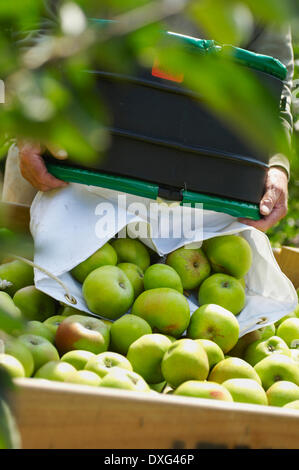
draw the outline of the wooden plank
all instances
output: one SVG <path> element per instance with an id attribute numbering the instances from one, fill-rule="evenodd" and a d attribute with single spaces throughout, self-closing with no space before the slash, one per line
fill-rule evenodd
<path id="1" fill-rule="evenodd" d="M 69 449 L 119 449 L 204 448 L 282 448 L 295 449 L 299 448 L 299 411 L 272 407 L 241 404 L 167 395 L 158 395 L 97 388 L 33 379 L 18 379 L 19 390 L 14 397 L 15 414 L 21 433 L 24 448 Z"/>
<path id="2" fill-rule="evenodd" d="M 279 249 L 274 250 L 274 254 L 277 261 L 281 269 L 284 273 L 291 281 L 294 285 L 296 289 L 299 288 L 299 248 L 296 248 L 284 246 Z"/>

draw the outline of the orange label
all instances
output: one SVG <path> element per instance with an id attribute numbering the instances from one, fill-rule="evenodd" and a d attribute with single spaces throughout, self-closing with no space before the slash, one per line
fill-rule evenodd
<path id="1" fill-rule="evenodd" d="M 180 83 L 182 83 L 184 79 L 184 74 L 182 73 L 178 75 L 175 75 L 171 74 L 164 70 L 162 70 L 159 64 L 158 60 L 155 60 L 152 70 L 152 75 L 156 77 L 175 82 Z"/>

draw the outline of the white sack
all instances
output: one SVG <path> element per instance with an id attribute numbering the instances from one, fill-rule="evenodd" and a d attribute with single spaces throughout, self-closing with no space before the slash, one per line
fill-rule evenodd
<path id="1" fill-rule="evenodd" d="M 31 207 L 31 230 L 35 244 L 35 253 L 34 262 L 60 278 L 68 287 L 71 293 L 77 300 L 76 308 L 94 315 L 88 309 L 81 292 L 81 285 L 73 279 L 69 271 L 92 254 L 126 226 L 137 222 L 146 223 L 141 217 L 127 211 L 127 206 L 121 207 L 117 206 L 117 197 L 120 193 L 111 190 L 77 184 L 70 184 L 65 188 L 45 193 L 38 193 Z M 291 282 L 281 271 L 275 259 L 267 235 L 253 228 L 237 222 L 235 218 L 226 214 L 203 210 L 203 239 L 230 234 L 241 234 L 249 243 L 252 249 L 253 257 L 252 267 L 246 277 L 246 306 L 237 317 L 240 327 L 240 336 L 272 323 L 294 310 L 297 304 L 297 294 Z M 141 240 L 162 256 L 188 243 L 201 241 L 202 231 L 198 229 L 192 240 L 181 238 L 171 239 L 159 238 L 154 228 L 152 239 Z M 59 301 L 67 303 L 63 288 L 55 281 L 35 268 L 35 284 L 37 288 Z M 113 203 L 114 211 L 110 210 L 108 215 L 112 225 L 107 224 L 108 233 L 105 238 L 98 239 L 95 228 L 101 216 L 95 212 L 98 203 Z M 127 195 L 127 202 L 141 202 L 147 205 L 153 200 Z M 196 298 L 189 300 L 191 314 L 197 307 Z M 151 220 L 152 228 L 157 221 Z M 117 220 L 116 227 L 113 220 Z"/>

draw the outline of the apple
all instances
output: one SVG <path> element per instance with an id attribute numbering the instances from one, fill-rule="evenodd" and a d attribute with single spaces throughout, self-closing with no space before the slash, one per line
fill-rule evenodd
<path id="1" fill-rule="evenodd" d="M 51 317 L 50 317 L 42 323 L 52 332 L 52 333 L 54 336 L 55 337 L 57 330 L 59 326 L 67 317 L 60 315 L 55 315 Z"/>
<path id="2" fill-rule="evenodd" d="M 70 364 L 65 362 L 55 361 L 49 361 L 42 366 L 38 369 L 34 376 L 36 378 L 63 382 L 67 381 L 68 377 L 72 374 L 76 372 L 76 369 Z"/>
<path id="3" fill-rule="evenodd" d="M 225 235 L 223 236 L 215 237 L 203 242 L 203 248 L 215 272 L 225 273 L 238 279 L 244 277 L 250 269 L 252 262 L 252 253 L 250 245 L 243 237 L 235 235 Z"/>
<path id="4" fill-rule="evenodd" d="M 95 386 L 99 386 L 101 381 L 100 377 L 96 374 L 90 371 L 86 370 L 76 370 L 76 371 L 67 376 L 66 382 L 71 383 L 83 385 Z"/>
<path id="5" fill-rule="evenodd" d="M 117 256 L 116 252 L 112 246 L 108 242 L 99 249 L 84 261 L 79 264 L 70 271 L 72 275 L 78 282 L 83 283 L 88 274 L 94 270 L 100 267 L 107 265 L 117 265 Z"/>
<path id="6" fill-rule="evenodd" d="M 115 352 L 108 351 L 99 354 L 90 359 L 85 366 L 85 370 L 88 370 L 97 374 L 101 378 L 102 378 L 109 373 L 111 369 L 115 367 L 122 368 L 128 370 L 133 371 L 132 365 L 127 358 Z"/>
<path id="7" fill-rule="evenodd" d="M 13 356 L 4 353 L 0 353 L 0 369 L 2 369 L 6 370 L 9 375 L 13 378 L 24 378 L 25 376 L 25 372 L 24 368 L 22 364 L 18 359 Z"/>
<path id="8" fill-rule="evenodd" d="M 187 299 L 180 293 L 176 290 L 169 288 L 158 288 L 145 291 L 134 301 L 131 313 L 140 317 L 147 321 L 153 330 L 160 333 L 173 336 L 177 338 L 185 331 L 188 326 L 190 319 L 190 308 Z"/>
<path id="9" fill-rule="evenodd" d="M 254 342 L 260 340 L 265 340 L 275 335 L 275 328 L 274 323 L 248 333 L 241 337 L 236 344 L 232 350 L 230 350 L 230 356 L 233 356 L 243 358 L 246 350 L 249 345 Z"/>
<path id="10" fill-rule="evenodd" d="M 110 344 L 110 348 L 114 351 L 124 355 L 126 355 L 131 344 L 143 335 L 152 333 L 152 330 L 149 324 L 142 318 L 138 316 L 131 314 L 126 314 L 114 322 L 111 327 L 110 332 L 111 341 Z"/>
<path id="11" fill-rule="evenodd" d="M 138 266 L 132 263 L 121 263 L 116 266 L 120 269 L 125 273 L 131 283 L 134 290 L 134 299 L 136 299 L 141 293 L 144 289 L 144 274 L 141 268 Z"/>
<path id="12" fill-rule="evenodd" d="M 275 324 L 277 330 L 280 325 L 281 324 L 286 320 L 291 318 L 295 318 L 297 317 L 295 313 L 296 312 L 291 312 L 290 314 L 286 315 L 280 319 L 275 322 Z"/>
<path id="13" fill-rule="evenodd" d="M 190 380 L 181 384 L 173 393 L 175 395 L 192 397 L 208 399 L 219 400 L 225 401 L 232 402 L 233 400 L 231 395 L 227 389 L 221 385 L 217 383 L 204 381 L 194 380 Z"/>
<path id="14" fill-rule="evenodd" d="M 0 329 L 12 334 L 16 333 L 23 328 L 24 319 L 20 310 L 14 303 L 10 295 L 5 292 L 0 291 Z"/>
<path id="15" fill-rule="evenodd" d="M 148 250 L 143 243 L 136 239 L 124 238 L 120 238 L 115 240 L 111 243 L 117 254 L 119 264 L 120 263 L 126 262 L 135 264 L 141 268 L 143 272 L 149 267 L 150 263 L 150 256 Z"/>
<path id="16" fill-rule="evenodd" d="M 182 282 L 179 275 L 172 267 L 165 264 L 153 264 L 145 271 L 144 278 L 144 286 L 145 290 L 166 287 L 174 289 L 183 294 L 183 289 Z"/>
<path id="17" fill-rule="evenodd" d="M 54 299 L 44 293 L 40 291 L 33 285 L 22 288 L 15 293 L 13 300 L 16 306 L 20 309 L 24 316 L 27 320 L 31 320 L 44 321 L 49 317 L 54 315 L 56 310 L 56 303 Z"/>
<path id="18" fill-rule="evenodd" d="M 296 361 L 298 364 L 299 362 L 299 349 L 290 349 L 290 355 L 291 353 L 290 357 Z"/>
<path id="19" fill-rule="evenodd" d="M 195 341 L 187 338 L 185 339 L 181 339 L 171 344 L 164 356 L 162 361 L 161 368 L 164 379 L 174 388 L 178 387 L 181 384 L 189 380 L 204 380 L 208 377 L 209 371 L 209 364 L 208 357 L 202 345 Z"/>
<path id="20" fill-rule="evenodd" d="M 202 345 L 207 355 L 209 363 L 209 367 L 210 369 L 219 362 L 224 359 L 224 354 L 221 348 L 213 341 L 206 339 L 196 339 L 195 341 Z"/>
<path id="21" fill-rule="evenodd" d="M 127 357 L 132 366 L 134 371 L 143 377 L 145 381 L 152 384 L 159 383 L 164 379 L 161 370 L 161 363 L 164 355 L 172 343 L 165 335 L 157 334 L 146 334 L 137 339 L 136 341 L 131 344 L 128 350 Z"/>
<path id="22" fill-rule="evenodd" d="M 295 410 L 299 410 L 299 400 L 295 400 L 295 401 L 288 403 L 282 407 L 285 408 Z"/>
<path id="23" fill-rule="evenodd" d="M 231 312 L 220 306 L 215 304 L 207 304 L 200 307 L 192 314 L 189 326 L 187 332 L 187 336 L 193 339 L 208 339 L 216 343 L 222 350 L 225 353 L 229 352 L 237 343 L 239 335 L 239 325 L 237 320 Z"/>
<path id="24" fill-rule="evenodd" d="M 227 380 L 235 378 L 242 378 L 251 379 L 257 381 L 261 386 L 261 380 L 257 372 L 252 366 L 243 360 L 239 358 L 235 357 L 230 357 L 224 359 L 214 366 L 208 378 L 209 382 L 210 381 L 216 382 L 221 384 Z"/>
<path id="25" fill-rule="evenodd" d="M 55 343 L 61 355 L 73 350 L 84 350 L 89 351 L 95 354 L 98 354 L 107 350 L 109 345 L 110 337 L 109 329 L 100 319 L 79 315 L 74 315 L 66 318 L 58 327 L 55 338 Z"/>
<path id="26" fill-rule="evenodd" d="M 172 267 L 178 274 L 181 279 L 183 288 L 188 290 L 197 288 L 209 275 L 211 270 L 210 264 L 202 249 L 193 249 L 186 247 L 182 247 L 167 255 L 166 264 Z"/>
<path id="27" fill-rule="evenodd" d="M 4 353 L 14 357 L 20 361 L 24 368 L 25 374 L 26 377 L 30 377 L 34 370 L 34 360 L 32 355 L 29 349 L 19 340 L 15 338 L 6 335 L 5 337 L 0 336 L 4 343 Z"/>
<path id="28" fill-rule="evenodd" d="M 299 386 L 294 383 L 287 381 L 279 381 L 274 383 L 267 389 L 267 394 L 269 405 L 281 407 L 288 403 L 292 402 L 299 399 Z"/>
<path id="29" fill-rule="evenodd" d="M 119 268 L 115 266 L 103 266 L 91 272 L 84 281 L 82 292 L 88 307 L 91 311 L 108 319 L 113 320 L 118 318 L 122 315 L 126 313 L 131 306 L 134 300 L 134 291 L 131 283 L 125 273 Z"/>
<path id="30" fill-rule="evenodd" d="M 281 323 L 277 329 L 277 330 L 276 334 L 285 341 L 288 346 L 292 348 L 296 348 L 297 345 L 299 345 L 299 318 L 295 317 L 297 318 L 290 318 Z"/>
<path id="31" fill-rule="evenodd" d="M 55 335 L 53 331 L 45 324 L 39 321 L 32 320 L 27 323 L 24 332 L 26 334 L 31 334 L 44 337 L 45 338 L 52 343 L 54 343 Z"/>
<path id="32" fill-rule="evenodd" d="M 65 317 L 77 314 L 84 315 L 88 316 L 89 314 L 85 312 L 70 306 L 68 306 L 64 304 L 63 303 L 59 309 L 58 314 L 59 316 L 63 316 Z"/>
<path id="33" fill-rule="evenodd" d="M 11 285 L 5 288 L 5 292 L 12 296 L 20 289 L 26 286 L 32 285 L 34 282 L 34 277 L 33 268 L 26 263 L 18 260 L 14 260 L 0 265 L 0 281 L 7 281 L 11 283 Z"/>
<path id="34" fill-rule="evenodd" d="M 140 375 L 132 371 L 117 367 L 113 367 L 108 374 L 103 377 L 99 386 L 104 387 L 120 389 L 139 392 L 150 392 L 151 389 L 148 385 Z"/>
<path id="35" fill-rule="evenodd" d="M 155 384 L 150 384 L 150 386 L 151 390 L 155 391 L 159 393 L 163 393 L 164 389 L 165 388 L 167 384 L 166 381 L 162 381 L 162 382 Z"/>
<path id="36" fill-rule="evenodd" d="M 262 382 L 263 387 L 266 391 L 274 382 L 283 381 L 289 381 L 299 385 L 299 372 L 298 363 L 291 358 L 283 354 L 275 353 L 265 358 L 259 362 L 254 366 L 255 371 L 257 372 Z"/>
<path id="37" fill-rule="evenodd" d="M 235 315 L 239 314 L 245 305 L 246 298 L 244 289 L 238 280 L 233 277 L 226 274 L 213 274 L 202 283 L 199 289 L 198 298 L 199 305 L 210 304 L 215 304 L 219 305 L 233 313 Z"/>
<path id="38" fill-rule="evenodd" d="M 34 363 L 34 372 L 46 363 L 50 361 L 59 361 L 59 355 L 57 350 L 52 343 L 51 343 L 46 339 L 40 336 L 32 335 L 28 334 L 24 334 L 19 337 L 19 339 L 26 347 L 31 353 L 33 357 Z"/>
<path id="39" fill-rule="evenodd" d="M 232 397 L 234 402 L 255 404 L 262 405 L 268 405 L 268 401 L 266 393 L 260 384 L 255 380 L 243 378 L 236 378 L 230 379 L 222 383 L 223 387 L 225 387 L 230 393 Z"/>
<path id="40" fill-rule="evenodd" d="M 291 353 L 286 343 L 282 339 L 277 336 L 273 336 L 266 340 L 262 340 L 256 341 L 250 344 L 246 350 L 244 356 L 245 361 L 249 363 L 250 365 L 254 366 L 263 359 L 275 353 L 279 353 L 284 354 L 290 357 Z"/>
<path id="41" fill-rule="evenodd" d="M 94 358 L 97 356 L 95 354 L 89 351 L 83 350 L 71 350 L 63 355 L 61 358 L 61 362 L 66 362 L 70 364 L 78 370 L 83 370 L 90 359 Z"/>

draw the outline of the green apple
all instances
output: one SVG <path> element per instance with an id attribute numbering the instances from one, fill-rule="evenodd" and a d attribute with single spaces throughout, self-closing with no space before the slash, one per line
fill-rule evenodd
<path id="1" fill-rule="evenodd" d="M 41 321 L 32 320 L 27 323 L 25 328 L 24 330 L 24 334 L 31 334 L 44 337 L 49 341 L 54 344 L 55 335 L 53 331 L 44 323 L 40 322 Z"/>
<path id="2" fill-rule="evenodd" d="M 47 339 L 40 336 L 32 335 L 28 334 L 24 334 L 19 337 L 19 339 L 26 347 L 31 353 L 33 357 L 34 363 L 34 372 L 38 370 L 42 366 L 46 363 L 50 361 L 59 361 L 59 355 L 57 350 L 52 343 L 50 343 Z"/>
<path id="3" fill-rule="evenodd" d="M 132 371 L 117 367 L 113 367 L 108 374 L 103 377 L 99 386 L 104 387 L 120 389 L 139 392 L 150 392 L 151 389 L 148 385 L 140 375 Z"/>
<path id="4" fill-rule="evenodd" d="M 230 349 L 230 356 L 238 357 L 243 358 L 246 350 L 249 345 L 254 342 L 260 340 L 265 340 L 275 335 L 275 328 L 274 323 L 248 333 L 243 336 L 239 339 L 237 343 L 231 351 Z"/>
<path id="5" fill-rule="evenodd" d="M 59 326 L 67 317 L 60 315 L 55 315 L 46 319 L 43 323 L 54 335 L 54 337 L 55 337 L 57 330 Z"/>
<path id="6" fill-rule="evenodd" d="M 24 378 L 25 376 L 25 372 L 24 368 L 22 364 L 18 359 L 13 356 L 4 353 L 0 353 L 0 369 L 2 369 L 6 370 L 9 375 L 13 378 Z"/>
<path id="7" fill-rule="evenodd" d="M 94 358 L 97 356 L 95 354 L 89 351 L 83 350 L 71 350 L 63 355 L 61 358 L 61 362 L 66 362 L 70 364 L 78 370 L 83 370 L 90 359 Z"/>
<path id="8" fill-rule="evenodd" d="M 165 264 L 152 264 L 145 272 L 144 277 L 144 289 L 147 290 L 151 289 L 158 288 L 166 287 L 174 289 L 183 294 L 183 289 L 182 282 L 179 275 L 172 267 Z"/>
<path id="9" fill-rule="evenodd" d="M 268 401 L 266 393 L 260 384 L 255 380 L 243 378 L 236 378 L 230 379 L 222 383 L 223 387 L 225 387 L 230 393 L 232 397 L 234 402 L 255 404 L 262 405 L 268 405 Z"/>
<path id="10" fill-rule="evenodd" d="M 77 314 L 84 315 L 88 316 L 89 314 L 83 311 L 77 309 L 73 307 L 69 306 L 63 304 L 59 309 L 58 314 L 59 316 L 63 316 L 65 317 Z"/>
<path id="11" fill-rule="evenodd" d="M 138 316 L 131 314 L 126 314 L 114 322 L 110 330 L 110 335 L 111 339 L 110 344 L 110 348 L 114 351 L 124 355 L 126 355 L 128 351 L 130 345 L 139 338 L 144 335 L 153 333 L 149 324 L 142 318 Z"/>
<path id="12" fill-rule="evenodd" d="M 299 399 L 299 386 L 294 383 L 287 381 L 279 381 L 272 384 L 267 390 L 267 394 L 269 405 L 274 406 L 282 407 L 286 404 Z"/>
<path id="13" fill-rule="evenodd" d="M 286 320 L 291 318 L 295 318 L 297 317 L 295 313 L 296 312 L 291 312 L 290 314 L 286 315 L 277 321 L 276 320 L 275 325 L 277 330 L 279 326 Z"/>
<path id="14" fill-rule="evenodd" d="M 127 358 L 115 352 L 108 351 L 99 354 L 89 360 L 85 366 L 85 370 L 87 370 L 96 373 L 101 379 L 110 372 L 112 368 L 116 367 L 128 370 L 133 371 L 132 365 Z"/>
<path id="15" fill-rule="evenodd" d="M 167 384 L 166 381 L 163 381 L 157 384 L 151 384 L 149 385 L 151 389 L 159 393 L 163 393 L 163 391 Z"/>
<path id="16" fill-rule="evenodd" d="M 299 385 L 299 370 L 297 362 L 292 359 L 292 358 L 282 354 L 275 353 L 265 358 L 256 364 L 254 368 L 258 374 L 261 379 L 263 387 L 266 391 L 274 382 L 281 381 L 289 381 Z"/>
<path id="17" fill-rule="evenodd" d="M 210 374 L 208 380 L 216 382 L 221 384 L 227 380 L 235 378 L 242 378 L 251 379 L 257 381 L 261 386 L 261 380 L 258 374 L 252 366 L 243 360 L 239 358 L 235 357 L 226 358 L 215 365 Z"/>
<path id="18" fill-rule="evenodd" d="M 132 263 L 138 266 L 144 271 L 149 267 L 150 263 L 150 257 L 149 252 L 145 245 L 136 239 L 124 238 L 120 238 L 115 240 L 111 243 L 117 254 L 119 264 L 120 263 Z"/>
<path id="19" fill-rule="evenodd" d="M 288 346 L 292 348 L 296 348 L 297 344 L 299 347 L 299 318 L 295 317 L 297 318 L 290 318 L 281 323 L 278 328 L 276 334 L 285 341 Z"/>
<path id="20" fill-rule="evenodd" d="M 71 273 L 74 278 L 81 283 L 83 283 L 88 274 L 94 270 L 100 267 L 107 265 L 117 265 L 117 256 L 116 252 L 112 246 L 108 243 L 104 245 L 84 261 L 71 270 Z"/>
<path id="21" fill-rule="evenodd" d="M 5 292 L 0 291 L 0 331 L 3 330 L 9 333 L 14 334 L 19 332 L 17 331 L 22 329 L 24 325 L 24 319 L 22 314 L 20 310 L 14 303 L 10 295 Z"/>
<path id="22" fill-rule="evenodd" d="M 20 289 L 26 286 L 32 285 L 34 282 L 34 277 L 33 268 L 26 263 L 18 260 L 14 260 L 4 264 L 0 265 L 0 281 L 7 281 L 12 284 L 5 288 L 5 292 L 12 296 Z"/>
<path id="23" fill-rule="evenodd" d="M 90 371 L 86 370 L 76 370 L 76 371 L 72 373 L 67 377 L 66 382 L 76 384 L 94 386 L 99 386 L 101 381 L 100 377 L 96 374 Z"/>
<path id="24" fill-rule="evenodd" d="M 185 339 L 181 339 L 171 344 L 164 356 L 162 361 L 161 368 L 164 379 L 173 387 L 175 388 L 184 382 L 191 380 L 204 380 L 208 377 L 209 371 L 209 364 L 208 357 L 203 347 L 199 342 L 187 338 Z"/>
<path id="25" fill-rule="evenodd" d="M 240 338 L 238 340 L 236 344 L 229 352 L 231 357 L 238 357 L 243 359 L 244 357 L 245 352 L 248 346 L 252 343 L 261 339 L 260 331 L 259 330 L 255 330 L 246 334 Z"/>
<path id="26" fill-rule="evenodd" d="M 200 286 L 198 294 L 198 301 L 200 305 L 209 304 L 215 304 L 219 305 L 233 313 L 235 315 L 239 314 L 245 305 L 246 298 L 244 289 L 238 280 L 226 274 L 221 274 L 214 274 L 205 280 Z"/>
<path id="27" fill-rule="evenodd" d="M 299 349 L 290 349 L 290 355 L 291 353 L 290 357 L 296 361 L 298 364 L 299 362 Z"/>
<path id="28" fill-rule="evenodd" d="M 195 341 L 201 344 L 205 351 L 207 355 L 209 363 L 209 367 L 210 369 L 219 362 L 224 359 L 224 354 L 221 348 L 213 341 L 206 339 L 197 339 Z"/>
<path id="29" fill-rule="evenodd" d="M 136 341 L 131 344 L 128 350 L 127 357 L 132 366 L 134 371 L 143 377 L 145 381 L 152 384 L 161 382 L 164 378 L 161 371 L 161 364 L 164 355 L 172 343 L 165 335 L 157 334 L 146 334 L 137 339 Z"/>
<path id="30" fill-rule="evenodd" d="M 195 380 L 191 380 L 183 383 L 172 393 L 175 395 L 184 396 L 225 401 L 232 402 L 233 400 L 231 395 L 227 389 L 221 385 L 217 383 L 204 381 Z"/>
<path id="31" fill-rule="evenodd" d="M 128 311 L 134 300 L 134 290 L 131 283 L 125 273 L 119 268 L 115 266 L 103 266 L 91 272 L 84 281 L 82 292 L 88 307 L 91 311 L 108 319 L 115 320 Z"/>
<path id="32" fill-rule="evenodd" d="M 54 315 L 56 310 L 56 303 L 54 299 L 44 293 L 40 291 L 33 285 L 24 287 L 16 292 L 13 298 L 15 305 L 20 309 L 24 316 L 28 320 L 32 320 L 43 321 L 50 317 Z"/>
<path id="33" fill-rule="evenodd" d="M 120 269 L 125 273 L 131 283 L 134 290 L 134 299 L 135 299 L 143 292 L 144 288 L 144 274 L 141 268 L 138 266 L 132 263 L 121 263 L 116 266 Z"/>
<path id="34" fill-rule="evenodd" d="M 7 336 L 1 338 L 4 343 L 4 350 L 5 354 L 11 355 L 20 361 L 24 368 L 26 377 L 30 377 L 34 370 L 34 362 L 33 357 L 29 349 L 19 340 L 13 337 Z"/>
<path id="35" fill-rule="evenodd" d="M 167 255 L 166 264 L 172 267 L 178 274 L 181 279 L 182 285 L 184 289 L 195 289 L 209 276 L 211 269 L 210 264 L 202 249 L 193 249 L 186 247 L 182 247 Z"/>
<path id="36" fill-rule="evenodd" d="M 283 408 L 295 410 L 299 410 L 299 400 L 295 400 L 295 401 L 288 403 L 287 404 L 283 406 Z"/>
<path id="37" fill-rule="evenodd" d="M 178 337 L 185 331 L 188 326 L 190 319 L 190 308 L 187 299 L 180 293 L 176 290 L 169 288 L 158 288 L 145 291 L 134 301 L 131 313 L 140 317 L 147 321 L 153 330 L 163 334 Z"/>
<path id="38" fill-rule="evenodd" d="M 243 237 L 235 235 L 225 235 L 223 236 L 215 237 L 208 240 L 204 241 L 203 248 L 215 272 L 225 273 L 238 279 L 244 277 L 250 269 L 252 262 L 252 253 L 250 245 Z"/>
<path id="39" fill-rule="evenodd" d="M 195 339 L 208 339 L 216 343 L 222 350 L 225 353 L 229 352 L 237 343 L 239 335 L 239 325 L 237 319 L 231 312 L 220 306 L 215 304 L 207 304 L 200 307 L 192 314 L 189 326 L 187 332 L 188 337 Z"/>
<path id="40" fill-rule="evenodd" d="M 73 350 L 85 350 L 97 354 L 108 350 L 110 338 L 110 333 L 109 329 L 100 319 L 79 315 L 74 315 L 66 318 L 58 327 L 55 338 L 55 343 L 61 355 Z"/>
<path id="41" fill-rule="evenodd" d="M 267 339 L 275 335 L 276 328 L 274 323 L 269 325 L 268 325 L 257 330 L 258 331 L 261 333 L 260 339 Z"/>
<path id="42" fill-rule="evenodd" d="M 75 373 L 76 369 L 70 364 L 65 362 L 55 361 L 49 361 L 39 368 L 33 377 L 37 378 L 55 381 L 65 382 L 71 374 Z"/>
<path id="43" fill-rule="evenodd" d="M 247 361 L 250 365 L 254 366 L 263 359 L 275 353 L 285 354 L 290 357 L 291 353 L 286 343 L 282 339 L 277 336 L 273 336 L 265 340 L 259 340 L 254 342 L 249 345 L 245 352 L 244 357 L 245 361 Z"/>

